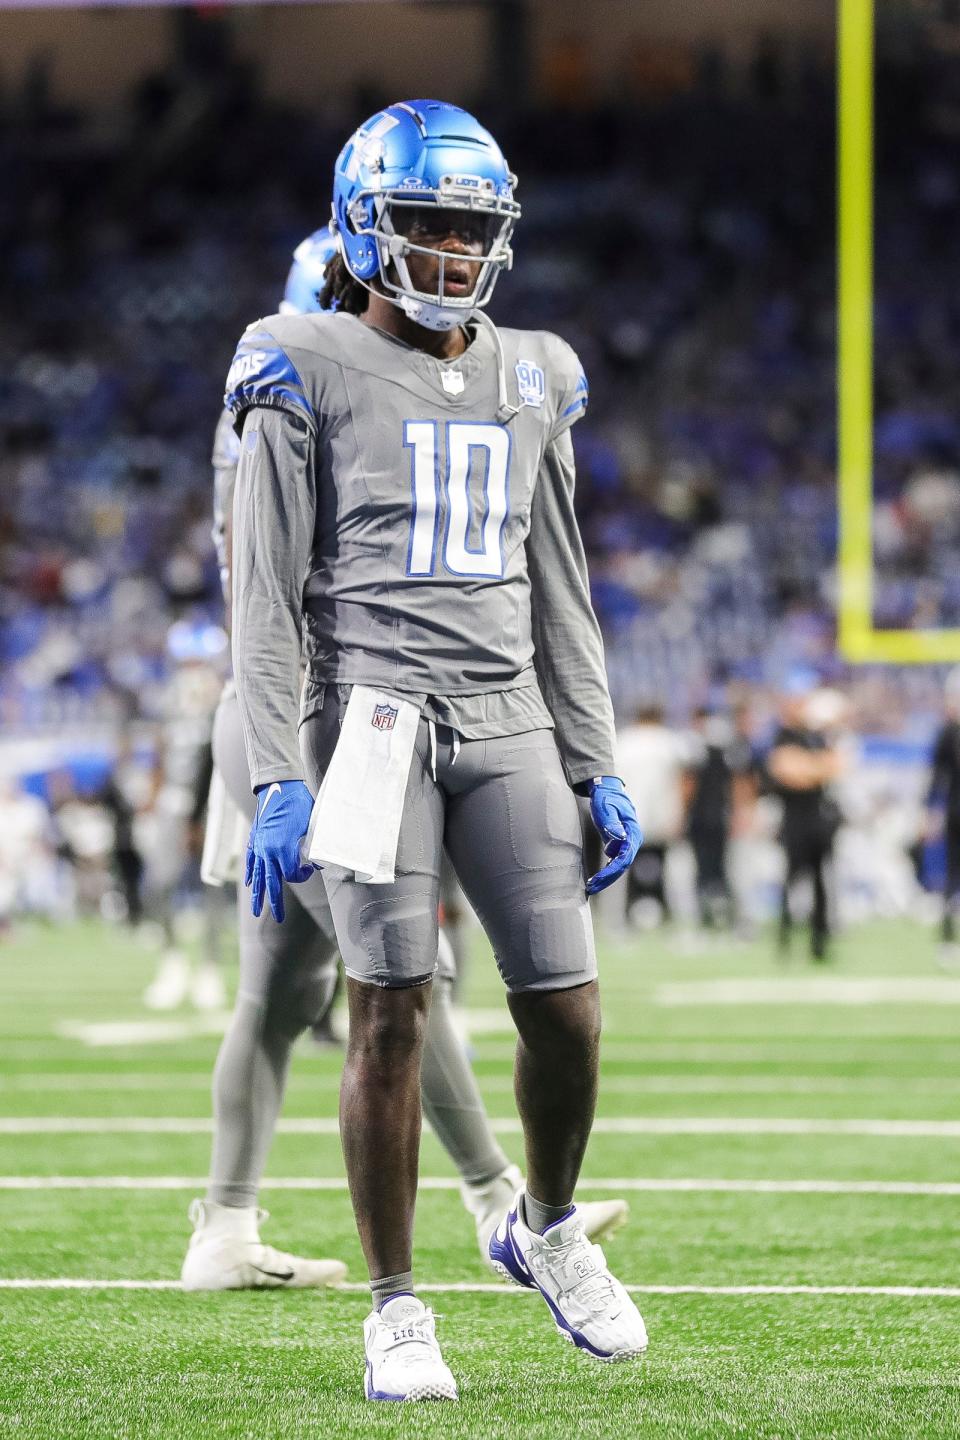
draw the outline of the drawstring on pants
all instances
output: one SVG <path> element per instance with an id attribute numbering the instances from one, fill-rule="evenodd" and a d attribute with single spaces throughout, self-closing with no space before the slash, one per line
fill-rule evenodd
<path id="1" fill-rule="evenodd" d="M 437 784 L 437 766 L 438 752 L 436 723 L 432 719 L 428 719 L 427 723 L 429 739 L 429 768 L 433 781 Z M 461 740 L 458 732 L 451 727 L 452 743 L 452 750 L 451 769 L 456 763 L 461 750 Z"/>
<path id="2" fill-rule="evenodd" d="M 427 721 L 429 740 L 429 757 L 430 771 L 434 783 L 437 783 L 437 747 L 436 724 L 431 718 Z"/>

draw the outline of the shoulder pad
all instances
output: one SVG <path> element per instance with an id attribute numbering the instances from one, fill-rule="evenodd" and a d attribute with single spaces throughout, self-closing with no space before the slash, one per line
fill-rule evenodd
<path id="1" fill-rule="evenodd" d="M 249 407 L 264 406 L 285 409 L 305 419 L 312 429 L 316 429 L 316 418 L 299 371 L 279 341 L 260 321 L 247 330 L 241 338 L 227 377 L 224 404 L 237 423 Z"/>

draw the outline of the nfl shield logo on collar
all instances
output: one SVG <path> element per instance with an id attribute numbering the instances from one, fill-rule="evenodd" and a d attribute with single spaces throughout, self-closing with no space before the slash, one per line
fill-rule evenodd
<path id="1" fill-rule="evenodd" d="M 383 731 L 393 730 L 398 713 L 398 708 L 385 704 L 377 704 L 374 709 L 371 723 L 374 728 Z"/>
<path id="2" fill-rule="evenodd" d="M 515 367 L 517 376 L 519 396 L 521 404 L 541 408 L 545 395 L 545 381 L 544 372 L 542 368 L 527 361 L 519 360 Z"/>
<path id="3" fill-rule="evenodd" d="M 441 379 L 444 390 L 452 396 L 459 396 L 464 392 L 465 380 L 463 373 L 458 370 L 444 369 L 441 373 Z"/>

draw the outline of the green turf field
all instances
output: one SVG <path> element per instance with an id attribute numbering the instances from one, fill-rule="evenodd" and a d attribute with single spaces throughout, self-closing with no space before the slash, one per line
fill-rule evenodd
<path id="1" fill-rule="evenodd" d="M 460 1406 L 376 1407 L 362 1401 L 362 1291 L 184 1296 L 172 1288 L 189 1232 L 186 1209 L 206 1170 L 209 1073 L 218 1040 L 183 1013 L 165 1035 L 83 1028 L 154 1020 L 138 1007 L 154 958 L 117 931 L 91 924 L 59 930 L 26 926 L 0 948 L 0 1436 L 28 1440 L 182 1437 L 334 1437 L 360 1434 L 495 1437 L 960 1437 L 960 982 L 936 971 L 932 937 L 905 924 L 864 929 L 841 940 L 831 969 L 776 965 L 763 943 L 680 957 L 657 938 L 604 948 L 606 1043 L 598 1129 L 586 1160 L 583 1194 L 627 1193 L 632 1221 L 607 1247 L 614 1270 L 635 1287 L 651 1334 L 646 1365 L 601 1367 L 560 1342 L 537 1297 L 496 1285 L 481 1263 L 444 1154 L 430 1135 L 424 1141 L 415 1269 L 438 1313 L 444 1351 L 462 1386 Z M 364 1279 L 335 1132 L 337 1055 L 302 1046 L 262 1198 L 273 1216 L 263 1235 L 282 1247 L 343 1256 L 356 1283 Z M 492 962 L 477 954 L 469 1003 L 480 1012 L 474 1041 L 481 1086 L 509 1153 L 521 1158 L 510 1086 L 510 1033 Z M 155 1282 L 155 1288 L 119 1288 L 115 1282 Z"/>

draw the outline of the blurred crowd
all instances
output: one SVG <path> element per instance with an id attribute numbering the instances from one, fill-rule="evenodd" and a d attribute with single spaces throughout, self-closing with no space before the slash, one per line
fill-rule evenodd
<path id="1" fill-rule="evenodd" d="M 521 177 L 516 267 L 497 289 L 493 318 L 560 331 L 580 353 L 591 382 L 591 409 L 576 431 L 579 510 L 620 720 L 661 709 L 671 734 L 708 736 L 722 722 L 743 744 L 770 743 L 797 668 L 842 694 L 846 728 L 904 808 L 914 804 L 941 711 L 942 676 L 931 669 L 847 669 L 834 652 L 836 540 L 834 78 L 828 69 L 766 50 L 738 86 L 728 85 L 717 57 L 704 55 L 683 86 L 602 106 L 478 106 Z M 51 100 L 40 64 L 22 94 L 4 97 L 0 145 L 0 725 L 7 736 L 82 735 L 111 754 L 140 747 L 156 764 L 181 665 L 167 638 L 178 623 L 200 634 L 220 624 L 220 590 L 210 536 L 210 448 L 234 340 L 253 317 L 275 310 L 294 245 L 327 217 L 332 159 L 354 123 L 389 96 L 359 95 L 352 113 L 297 114 L 261 97 L 255 73 L 224 55 L 183 56 L 174 68 L 147 78 L 108 125 Z M 903 43 L 880 48 L 878 88 L 875 551 L 877 624 L 894 627 L 960 625 L 960 410 L 960 293 L 956 239 L 960 217 L 960 59 Z M 746 782 L 738 769 L 732 827 L 742 826 Z"/>

